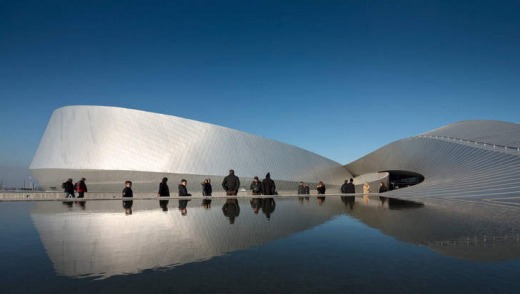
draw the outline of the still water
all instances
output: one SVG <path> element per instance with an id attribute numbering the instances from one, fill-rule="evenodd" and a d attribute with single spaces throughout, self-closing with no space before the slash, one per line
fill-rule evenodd
<path id="1" fill-rule="evenodd" d="M 211 201 L 196 199 L 186 202 L 177 200 L 161 201 L 156 200 L 63 202 L 0 202 L 0 293 L 204 293 L 290 293 L 347 292 L 360 293 L 447 292 L 516 293 L 520 290 L 520 240 L 518 210 L 453 203 L 421 203 L 375 197 L 329 197 L 322 198 L 215 199 Z"/>

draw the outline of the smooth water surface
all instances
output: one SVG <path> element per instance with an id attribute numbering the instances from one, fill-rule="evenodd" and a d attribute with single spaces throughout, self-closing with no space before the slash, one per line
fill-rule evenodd
<path id="1" fill-rule="evenodd" d="M 517 293 L 520 286 L 520 243 L 518 211 L 450 203 L 444 204 L 426 204 L 376 197 L 328 197 L 321 199 L 314 197 L 307 198 L 229 199 L 200 200 L 159 200 L 60 202 L 0 202 L 0 234 L 2 242 L 0 249 L 0 293 L 162 293 L 197 293 L 204 292 L 227 293 L 265 293 L 360 292 L 364 293 L 451 292 Z"/>

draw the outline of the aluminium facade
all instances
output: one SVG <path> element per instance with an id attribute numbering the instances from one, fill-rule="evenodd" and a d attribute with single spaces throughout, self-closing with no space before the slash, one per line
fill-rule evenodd
<path id="1" fill-rule="evenodd" d="M 32 173 L 44 189 L 61 190 L 61 183 L 68 178 L 78 179 L 82 177 L 86 177 L 90 191 L 112 192 L 121 190 L 122 183 L 126 180 L 132 180 L 136 192 L 155 192 L 162 177 L 168 177 L 172 184 L 179 182 L 181 178 L 187 178 L 190 191 L 196 192 L 200 191 L 200 182 L 205 178 L 212 178 L 214 191 L 221 189 L 220 184 L 230 169 L 234 169 L 236 175 L 240 177 L 242 188 L 247 190 L 253 177 L 258 175 L 261 180 L 269 171 L 277 184 L 278 190 L 295 190 L 299 181 L 307 182 L 314 186 L 319 180 L 332 187 L 339 185 L 352 175 L 338 163 L 303 149 L 236 130 L 184 118 L 123 108 L 98 106 L 69 106 L 54 110 L 30 167 Z"/>

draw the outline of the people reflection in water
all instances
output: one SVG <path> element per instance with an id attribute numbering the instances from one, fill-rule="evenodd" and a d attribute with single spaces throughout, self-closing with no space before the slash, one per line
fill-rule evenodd
<path id="1" fill-rule="evenodd" d="M 159 205 L 162 210 L 162 211 L 167 212 L 168 210 L 168 208 L 169 200 L 159 200 Z"/>
<path id="2" fill-rule="evenodd" d="M 258 214 L 258 213 L 262 206 L 262 198 L 252 198 L 250 201 L 251 207 L 253 210 L 254 214 Z"/>
<path id="3" fill-rule="evenodd" d="M 123 209 L 124 207 L 125 215 L 132 215 L 132 212 L 133 200 L 123 200 L 122 203 Z"/>
<path id="4" fill-rule="evenodd" d="M 381 202 L 381 206 L 383 206 L 384 208 L 386 201 L 387 203 L 388 197 L 380 196 L 379 196 L 379 198 Z"/>
<path id="5" fill-rule="evenodd" d="M 319 205 L 323 205 L 323 204 L 325 201 L 325 197 L 323 196 L 318 196 L 317 198 L 317 202 Z"/>
<path id="6" fill-rule="evenodd" d="M 73 206 L 73 202 L 71 201 L 63 201 L 62 204 L 67 207 L 70 208 L 74 207 Z"/>
<path id="7" fill-rule="evenodd" d="M 345 207 L 349 207 L 350 210 L 353 210 L 355 202 L 355 196 L 341 196 L 341 199 L 342 201 L 345 205 Z"/>
<path id="8" fill-rule="evenodd" d="M 86 201 L 77 201 L 77 204 L 80 206 L 81 210 L 85 210 L 86 208 Z"/>
<path id="9" fill-rule="evenodd" d="M 211 207 L 212 200 L 208 199 L 203 199 L 202 201 L 202 205 L 200 205 L 206 209 L 210 209 Z"/>
<path id="10" fill-rule="evenodd" d="M 262 202 L 262 211 L 265 215 L 268 221 L 269 219 L 270 221 L 271 215 L 275 210 L 276 204 L 274 198 L 264 198 Z"/>
<path id="11" fill-rule="evenodd" d="M 237 199 L 227 199 L 223 207 L 222 208 L 223 213 L 229 220 L 230 224 L 234 224 L 235 220 L 235 218 L 239 216 L 240 210 L 239 204 Z"/>
<path id="12" fill-rule="evenodd" d="M 182 179 L 180 184 L 178 186 L 178 195 L 181 197 L 192 196 L 187 190 L 187 181 L 184 179 Z M 181 212 L 181 213 L 183 216 L 187 214 L 187 204 L 189 200 L 179 200 L 179 209 Z"/>

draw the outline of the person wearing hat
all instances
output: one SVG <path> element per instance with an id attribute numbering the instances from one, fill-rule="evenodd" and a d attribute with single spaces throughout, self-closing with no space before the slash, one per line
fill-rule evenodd
<path id="1" fill-rule="evenodd" d="M 82 177 L 80 181 L 76 183 L 75 188 L 78 193 L 78 198 L 84 198 L 84 193 L 88 192 L 87 191 L 87 187 L 85 183 L 86 179 Z"/>
<path id="2" fill-rule="evenodd" d="M 275 182 L 270 178 L 270 174 L 269 171 L 266 175 L 265 179 L 262 182 L 262 191 L 263 195 L 276 195 L 276 187 Z"/>

